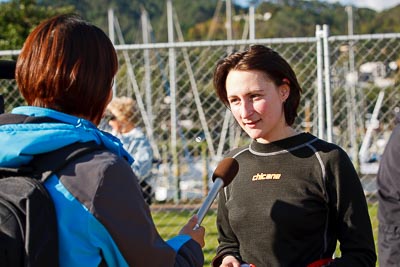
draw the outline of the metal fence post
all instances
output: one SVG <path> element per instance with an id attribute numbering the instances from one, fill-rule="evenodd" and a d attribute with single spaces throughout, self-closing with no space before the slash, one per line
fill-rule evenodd
<path id="1" fill-rule="evenodd" d="M 171 127 L 171 150 L 172 160 L 173 176 L 175 183 L 175 190 L 174 201 L 177 202 L 181 199 L 180 182 L 179 159 L 178 157 L 177 146 L 177 125 L 176 94 L 176 67 L 175 48 L 169 48 L 169 61 L 170 93 L 170 105 Z M 172 4 L 171 0 L 167 0 L 168 26 L 168 43 L 174 43 L 173 21 L 173 17 Z"/>
<path id="2" fill-rule="evenodd" d="M 324 108 L 324 92 L 323 87 L 324 89 L 323 82 L 323 58 L 322 41 L 323 33 L 320 25 L 316 25 L 317 50 L 317 79 L 318 101 L 318 137 L 322 139 L 324 139 L 325 135 L 325 124 L 324 113 L 325 115 Z"/>
<path id="3" fill-rule="evenodd" d="M 329 142 L 333 142 L 333 134 L 332 127 L 333 129 L 332 112 L 332 97 L 331 90 L 330 67 L 330 58 L 328 38 L 329 36 L 329 29 L 328 25 L 323 25 L 323 33 L 322 33 L 324 53 L 324 68 L 325 76 L 324 74 L 325 82 L 325 87 L 326 121 L 326 133 L 327 141 Z"/>

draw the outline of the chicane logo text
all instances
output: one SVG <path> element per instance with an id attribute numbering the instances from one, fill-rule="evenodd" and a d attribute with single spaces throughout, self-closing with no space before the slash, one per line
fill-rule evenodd
<path id="1" fill-rule="evenodd" d="M 281 175 L 282 174 L 270 174 L 258 173 L 252 177 L 252 181 L 265 180 L 276 180 L 280 179 Z"/>

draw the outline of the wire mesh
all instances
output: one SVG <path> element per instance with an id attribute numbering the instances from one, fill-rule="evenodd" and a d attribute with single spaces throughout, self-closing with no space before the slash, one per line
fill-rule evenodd
<path id="1" fill-rule="evenodd" d="M 216 63 L 231 51 L 242 50 L 251 43 L 249 41 L 210 41 L 210 42 L 138 45 L 134 46 L 116 46 L 120 67 L 115 80 L 115 96 L 131 96 L 138 102 L 140 119 L 138 123 L 146 132 L 151 141 L 158 160 L 154 165 L 153 186 L 155 193 L 155 202 L 151 208 L 161 235 L 167 238 L 177 233 L 182 225 L 177 224 L 177 217 L 194 213 L 200 206 L 211 184 L 210 177 L 217 163 L 230 148 L 249 142 L 246 136 L 234 122 L 226 108 L 217 98 L 212 85 L 212 75 Z M 358 170 L 371 211 L 371 218 L 377 242 L 376 189 L 376 176 L 379 160 L 394 124 L 395 114 L 400 110 L 399 77 L 399 69 L 400 34 L 386 34 L 384 35 L 332 36 L 328 38 L 330 62 L 329 70 L 332 95 L 332 119 L 333 141 L 345 149 Z M 276 39 L 254 40 L 252 43 L 264 44 L 279 52 L 293 67 L 303 88 L 302 98 L 299 109 L 299 116 L 295 124 L 296 129 L 318 135 L 317 38 Z M 25 104 L 14 80 L 0 80 L 0 94 L 4 95 L 6 112 L 19 105 Z M 215 236 L 215 208 L 210 210 L 210 216 L 205 218 L 203 224 L 211 225 L 207 231 Z M 213 241 L 204 251 L 207 260 L 211 259 L 215 252 L 216 241 Z M 107 124 L 102 121 L 101 128 Z M 170 55 L 175 55 L 172 61 Z"/>

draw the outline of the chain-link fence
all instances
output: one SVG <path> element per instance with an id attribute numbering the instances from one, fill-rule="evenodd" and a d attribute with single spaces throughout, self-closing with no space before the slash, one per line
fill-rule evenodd
<path id="1" fill-rule="evenodd" d="M 400 34 L 357 35 L 349 36 L 328 36 L 326 29 L 322 30 L 317 27 L 316 38 L 293 38 L 228 41 L 190 42 L 138 45 L 116 45 L 120 68 L 115 81 L 114 93 L 118 96 L 131 96 L 137 101 L 141 119 L 139 124 L 146 132 L 151 142 L 158 161 L 154 166 L 153 186 L 155 190 L 155 202 L 151 207 L 154 216 L 160 216 L 163 225 L 172 225 L 166 233 L 160 226 L 160 234 L 166 237 L 176 234 L 182 225 L 176 225 L 176 217 L 181 214 L 194 213 L 206 195 L 211 182 L 209 178 L 217 163 L 229 149 L 249 141 L 236 124 L 227 110 L 218 100 L 213 90 L 212 75 L 216 62 L 232 51 L 241 50 L 251 44 L 264 44 L 279 52 L 293 67 L 303 89 L 296 128 L 301 131 L 308 131 L 326 140 L 335 142 L 347 151 L 358 171 L 368 200 L 376 241 L 377 237 L 376 196 L 376 176 L 379 160 L 394 123 L 395 114 L 400 108 L 399 80 Z M 7 111 L 23 103 L 13 80 L 0 80 L 0 94 L 4 95 Z M 204 221 L 212 225 L 207 233 L 215 233 L 214 209 Z M 0 51 L 0 56 L 4 59 L 10 58 L 16 51 Z M 209 260 L 215 253 L 215 245 L 204 252 Z"/>

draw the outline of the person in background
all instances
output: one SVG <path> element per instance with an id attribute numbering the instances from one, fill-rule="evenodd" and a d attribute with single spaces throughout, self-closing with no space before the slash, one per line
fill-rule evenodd
<path id="1" fill-rule="evenodd" d="M 253 45 L 246 50 L 232 54 L 218 62 L 214 72 L 214 87 L 219 98 L 231 111 L 236 121 L 251 139 L 250 144 L 232 150 L 225 156 L 235 158 L 239 164 L 239 172 L 230 184 L 221 191 L 218 199 L 217 224 L 219 245 L 212 266 L 236 267 L 245 262 L 259 267 L 266 266 L 345 266 L 360 267 L 375 266 L 376 258 L 372 229 L 365 196 L 358 176 L 347 154 L 337 145 L 323 141 L 309 133 L 297 131 L 293 126 L 296 118 L 302 89 L 292 68 L 276 51 L 261 45 Z M 341 256 L 333 258 L 336 246 L 339 240 Z"/>
<path id="2" fill-rule="evenodd" d="M 38 25 L 27 37 L 17 61 L 16 72 L 16 80 L 19 90 L 29 106 L 23 106 L 13 109 L 11 113 L 0 115 L 0 167 L 16 167 L 29 163 L 37 156 L 53 151 L 65 149 L 76 143 L 96 143 L 103 148 L 94 151 L 70 163 L 60 172 L 46 180 L 45 185 L 54 203 L 58 221 L 59 259 L 60 266 L 157 266 L 161 267 L 170 266 L 203 266 L 204 228 L 193 230 L 197 222 L 196 216 L 192 217 L 176 237 L 165 242 L 159 235 L 152 219 L 149 207 L 144 201 L 138 181 L 131 168 L 132 158 L 119 140 L 110 134 L 100 131 L 97 127 L 112 96 L 112 83 L 118 68 L 118 62 L 116 52 L 111 41 L 102 30 L 76 15 L 66 14 L 51 18 Z"/>
<path id="3" fill-rule="evenodd" d="M 399 266 L 400 262 L 400 185 L 400 113 L 397 113 L 397 126 L 394 128 L 386 146 L 380 162 L 377 178 L 378 192 L 378 219 L 379 223 L 378 244 L 378 252 L 379 266 L 390 267 Z"/>
<path id="4" fill-rule="evenodd" d="M 152 178 L 153 151 L 149 141 L 141 128 L 136 125 L 138 113 L 136 109 L 136 103 L 132 98 L 126 97 L 114 97 L 107 107 L 109 114 L 109 124 L 112 128 L 112 134 L 120 139 L 126 151 L 135 159 L 131 166 L 135 174 L 139 179 L 140 186 L 142 187 L 143 195 L 146 201 L 149 205 L 152 203 L 153 193 L 150 179 Z"/>

